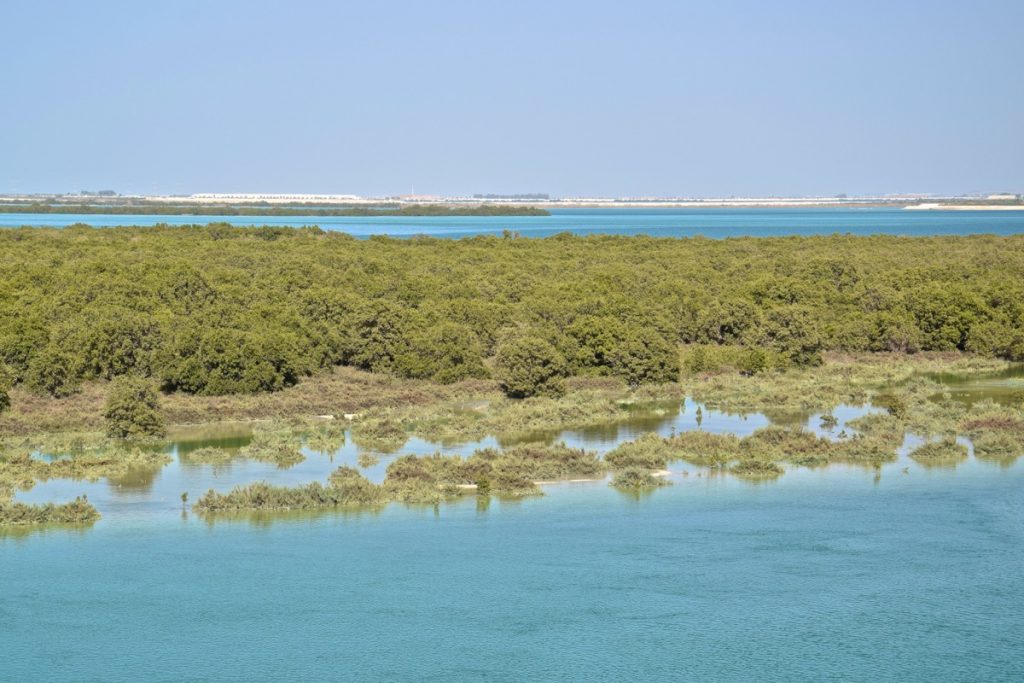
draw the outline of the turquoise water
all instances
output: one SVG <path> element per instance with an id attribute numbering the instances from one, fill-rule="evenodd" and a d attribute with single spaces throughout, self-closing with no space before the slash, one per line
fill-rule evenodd
<path id="1" fill-rule="evenodd" d="M 182 463 L 177 457 L 202 444 L 243 445 L 248 437 L 241 426 L 171 443 L 174 464 L 114 481 L 42 483 L 17 497 L 24 500 L 63 499 L 85 491 L 104 515 L 92 528 L 0 536 L 0 681 L 274 681 L 278 680 L 573 681 L 852 681 L 1023 680 L 1024 457 L 1009 466 L 970 458 L 953 467 L 925 467 L 905 458 L 909 437 L 898 461 L 874 470 L 837 465 L 819 469 L 792 467 L 777 481 L 754 483 L 673 463 L 672 486 L 640 496 L 620 493 L 601 481 L 548 485 L 542 498 L 480 504 L 473 498 L 436 507 L 390 505 L 381 510 L 204 521 L 181 509 L 177 494 L 263 478 L 285 484 L 324 478 L 337 465 L 355 461 L 360 449 L 351 441 L 332 455 L 306 451 L 307 461 L 287 470 L 245 460 L 218 467 Z M 546 435 L 601 451 L 651 430 L 663 434 L 697 427 L 696 403 L 632 415 L 625 423 Z M 832 412 L 840 424 L 826 433 L 816 412 L 772 416 L 720 413 L 702 406 L 701 429 L 745 434 L 769 423 L 800 425 L 832 436 L 869 407 L 842 406 Z M 412 439 L 400 452 L 461 452 L 509 440 L 488 437 L 478 443 L 445 445 Z M 391 455 L 365 472 L 379 480 Z"/>
<path id="2" fill-rule="evenodd" d="M 380 512 L 281 519 L 265 525 L 226 521 L 209 526 L 171 515 L 158 523 L 102 524 L 85 533 L 52 532 L 0 543 L 0 679 L 14 681 L 272 681 L 276 680 L 573 681 L 1018 681 L 1024 678 L 1024 611 L 1024 478 L 1019 466 L 885 473 L 876 483 L 870 473 L 833 469 L 790 472 L 773 484 L 751 485 L 729 478 L 691 478 L 637 500 L 598 483 L 550 487 L 546 497 L 479 508 L 472 502 L 426 510 L 391 506 Z"/>
<path id="3" fill-rule="evenodd" d="M 837 233 L 910 235 L 1013 234 L 1024 232 L 1024 211 L 910 211 L 888 208 L 843 207 L 839 208 L 661 209 L 553 209 L 548 217 L 344 217 L 160 216 L 45 214 L 0 214 L 0 226 L 10 227 L 28 225 L 61 227 L 76 223 L 100 226 L 170 224 L 174 225 L 225 222 L 237 225 L 262 225 L 291 226 L 316 225 L 362 237 L 377 234 L 408 236 L 420 234 L 453 238 L 487 234 L 499 234 L 506 229 L 517 231 L 526 236 L 543 237 L 567 231 L 578 234 L 644 234 L 663 237 L 704 236 L 716 238 L 750 236 L 810 235 Z"/>

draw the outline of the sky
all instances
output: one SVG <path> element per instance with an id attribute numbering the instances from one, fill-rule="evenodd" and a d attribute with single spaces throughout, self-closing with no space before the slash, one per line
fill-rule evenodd
<path id="1" fill-rule="evenodd" d="M 246 1 L 60 2 L 13 0 L 0 5 L 0 192 L 64 192 L 111 189 L 124 193 L 261 192 L 350 193 L 365 195 L 547 192 L 555 196 L 772 196 L 901 193 L 1024 192 L 1024 1 L 1001 2 L 775 2 L 592 1 L 279 2 Z"/>

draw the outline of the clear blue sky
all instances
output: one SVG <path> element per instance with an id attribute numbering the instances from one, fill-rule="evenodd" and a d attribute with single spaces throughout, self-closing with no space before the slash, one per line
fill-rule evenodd
<path id="1" fill-rule="evenodd" d="M 0 4 L 0 191 L 71 191 L 108 188 L 128 192 L 264 191 L 360 193 L 453 193 L 542 191 L 558 195 L 741 195 L 1024 190 L 1024 2 L 594 2 L 300 2 L 54 2 L 21 0 Z"/>

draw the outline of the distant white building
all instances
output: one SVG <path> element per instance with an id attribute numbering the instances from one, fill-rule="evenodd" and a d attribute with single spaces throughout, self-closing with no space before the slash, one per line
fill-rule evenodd
<path id="1" fill-rule="evenodd" d="M 257 202 L 274 204 L 295 203 L 359 203 L 368 201 L 359 196 L 347 194 L 284 194 L 262 193 L 200 193 L 188 196 L 186 200 L 198 203 L 224 203 Z M 182 197 L 147 197 L 147 199 L 158 201 L 181 201 Z"/>
<path id="2" fill-rule="evenodd" d="M 986 197 L 987 200 L 1002 201 L 1016 201 L 1019 197 L 1018 195 L 1010 193 L 998 193 L 996 194 L 991 194 Z"/>

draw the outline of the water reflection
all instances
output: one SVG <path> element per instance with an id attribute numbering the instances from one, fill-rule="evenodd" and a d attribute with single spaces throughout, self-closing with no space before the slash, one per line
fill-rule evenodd
<path id="1" fill-rule="evenodd" d="M 94 482 L 57 479 L 37 483 L 32 489 L 18 492 L 17 500 L 33 503 L 68 500 L 85 493 L 106 519 L 119 516 L 134 517 L 180 510 L 183 492 L 194 502 L 208 489 L 227 490 L 235 486 L 260 481 L 291 486 L 325 480 L 333 470 L 342 465 L 358 468 L 370 481 L 382 482 L 389 462 L 402 455 L 437 454 L 467 456 L 481 448 L 501 448 L 524 443 L 563 443 L 603 454 L 622 443 L 652 432 L 664 436 L 694 429 L 745 436 L 776 422 L 762 413 L 735 413 L 717 410 L 700 403 L 686 400 L 630 406 L 621 420 L 569 430 L 553 430 L 494 436 L 459 442 L 412 437 L 389 455 L 354 439 L 351 430 L 346 430 L 344 443 L 333 450 L 326 450 L 326 444 L 309 444 L 301 450 L 306 460 L 283 469 L 274 464 L 248 460 L 238 452 L 252 441 L 253 423 L 218 424 L 172 430 L 167 443 L 159 447 L 172 457 L 170 465 L 132 468 L 122 475 Z M 837 419 L 831 430 L 822 429 L 819 412 L 777 413 L 775 419 L 788 426 L 801 426 L 822 436 L 837 438 L 832 429 L 841 430 L 846 422 L 871 412 L 867 406 L 838 406 L 831 414 Z M 213 463 L 190 459 L 190 455 L 203 448 L 218 448 L 226 451 L 226 461 Z"/>
<path id="2" fill-rule="evenodd" d="M 108 482 L 110 486 L 136 493 L 143 493 L 151 491 L 160 472 L 164 466 L 160 466 L 148 467 L 144 466 L 128 468 L 125 473 L 115 476 L 109 477 Z"/>
<path id="3" fill-rule="evenodd" d="M 391 454 L 383 454 L 372 444 L 355 441 L 351 430 L 344 430 L 344 443 L 311 443 L 302 449 L 305 460 L 287 468 L 244 458 L 239 451 L 252 441 L 253 423 L 223 424 L 174 429 L 162 448 L 173 460 L 164 467 L 135 467 L 120 476 L 93 482 L 58 479 L 36 483 L 32 489 L 17 492 L 16 499 L 31 503 L 70 500 L 85 493 L 107 521 L 181 512 L 183 492 L 193 502 L 210 488 L 224 491 L 241 484 L 263 481 L 276 485 L 291 486 L 326 480 L 330 473 L 342 465 L 358 468 L 370 481 L 383 482 L 388 465 L 400 455 L 468 455 L 481 448 L 502 448 L 530 442 L 555 443 L 596 451 L 600 456 L 622 443 L 652 432 L 664 437 L 696 429 L 715 434 L 733 434 L 741 438 L 770 425 L 804 429 L 820 437 L 835 440 L 847 438 L 855 433 L 848 423 L 878 410 L 868 405 L 839 405 L 828 411 L 771 410 L 760 413 L 728 412 L 689 400 L 628 406 L 619 420 L 576 429 L 493 435 L 478 439 L 458 441 L 409 438 Z M 921 442 L 909 434 L 897 453 L 899 466 L 918 468 L 956 467 L 959 463 L 914 463 L 907 455 Z M 693 475 L 709 483 L 722 478 L 719 474 L 679 463 L 672 465 L 675 482 Z M 226 460 L 214 463 L 188 457 L 203 448 L 218 448 L 225 451 Z M 1024 366 L 985 381 L 1008 382 L 1024 377 Z M 952 387 L 961 386 L 975 392 L 991 391 L 966 382 L 957 386 L 955 377 L 943 377 Z M 475 502 L 478 514 L 485 515 L 491 501 L 481 496 Z M 746 486 L 767 486 L 775 479 L 746 479 Z M 863 467 L 832 464 L 829 468 L 863 472 Z M 873 474 L 876 485 L 883 471 L 877 467 Z M 992 461 L 995 466 L 1009 467 L 1012 462 Z M 486 405 L 472 405 L 467 410 L 486 410 Z M 823 468 L 798 468 L 810 472 Z"/>
<path id="4" fill-rule="evenodd" d="M 969 406 L 977 402 L 989 399 L 1001 405 L 1018 405 L 1024 403 L 1024 364 L 1016 364 L 1000 372 L 983 374 L 926 373 L 924 377 L 943 385 L 943 391 L 931 396 L 932 400 L 939 400 L 951 399 Z"/>

